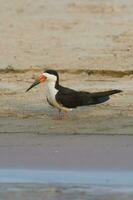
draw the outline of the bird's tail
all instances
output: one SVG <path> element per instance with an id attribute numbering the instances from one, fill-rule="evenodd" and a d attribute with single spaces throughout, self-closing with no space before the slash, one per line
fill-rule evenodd
<path id="1" fill-rule="evenodd" d="M 122 90 L 111 90 L 107 91 L 101 92 L 92 93 L 91 92 L 92 96 L 97 97 L 103 97 L 112 95 L 118 93 L 122 92 Z"/>
<path id="2" fill-rule="evenodd" d="M 114 94 L 122 92 L 122 90 L 111 90 L 107 91 L 99 92 L 91 93 L 91 98 L 92 102 L 90 103 L 91 105 L 103 103 L 109 100 L 110 96 Z"/>
<path id="3" fill-rule="evenodd" d="M 79 106 L 82 105 L 91 105 L 103 103 L 109 100 L 110 96 L 114 94 L 122 92 L 121 90 L 108 90 L 110 91 L 97 92 L 93 93 L 85 92 L 79 92 L 79 97 L 80 101 Z"/>

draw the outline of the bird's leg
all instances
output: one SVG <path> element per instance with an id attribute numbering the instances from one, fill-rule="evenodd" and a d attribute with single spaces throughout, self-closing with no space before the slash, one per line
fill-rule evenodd
<path id="1" fill-rule="evenodd" d="M 61 113 L 61 109 L 58 109 L 58 115 L 57 115 L 52 119 L 57 120 L 61 120 L 62 118 Z"/>
<path id="2" fill-rule="evenodd" d="M 68 118 L 68 111 L 64 110 L 63 114 L 64 112 L 63 117 L 64 119 Z"/>
<path id="3" fill-rule="evenodd" d="M 63 115 L 61 115 L 61 111 L 63 110 L 59 109 L 58 110 L 58 114 L 55 118 L 54 116 L 54 120 L 58 120 L 67 119 L 68 117 L 68 111 L 64 110 Z"/>
<path id="4" fill-rule="evenodd" d="M 59 119 L 62 119 L 61 114 L 61 109 L 58 109 L 58 112 L 59 116 L 58 114 Z"/>

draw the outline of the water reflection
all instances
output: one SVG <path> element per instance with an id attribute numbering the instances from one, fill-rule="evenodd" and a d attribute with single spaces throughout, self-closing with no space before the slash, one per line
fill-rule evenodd
<path id="1" fill-rule="evenodd" d="M 0 169 L 0 200 L 6 199 L 7 200 L 31 200 L 29 199 L 36 200 L 76 200 L 113 200 L 133 200 L 133 172 L 103 172 L 93 171 L 89 172 L 71 171 L 60 171 L 38 170 L 28 170 L 24 169 L 20 170 L 16 169 Z"/>

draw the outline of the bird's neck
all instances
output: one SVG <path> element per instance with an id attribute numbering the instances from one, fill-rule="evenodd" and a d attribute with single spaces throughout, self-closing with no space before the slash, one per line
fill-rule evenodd
<path id="1" fill-rule="evenodd" d="M 58 89 L 56 87 L 56 82 L 54 81 L 48 81 L 45 83 L 45 87 L 47 94 L 55 93 L 53 94 L 57 93 Z"/>

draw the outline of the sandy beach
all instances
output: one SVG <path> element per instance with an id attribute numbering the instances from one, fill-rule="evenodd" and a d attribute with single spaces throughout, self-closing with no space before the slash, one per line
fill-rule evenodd
<path id="1" fill-rule="evenodd" d="M 99 75 L 89 75 L 85 73 L 76 74 L 64 73 L 60 73 L 61 78 L 61 82 L 64 86 L 71 87 L 78 90 L 83 90 L 91 92 L 108 90 L 113 89 L 120 89 L 124 91 L 119 94 L 113 95 L 108 102 L 100 105 L 82 107 L 69 112 L 69 118 L 62 120 L 53 120 L 53 117 L 57 115 L 58 113 L 57 109 L 54 109 L 48 105 L 45 95 L 45 90 L 43 84 L 39 86 L 27 93 L 25 91 L 34 80 L 35 76 L 39 76 L 41 71 L 37 72 L 33 72 L 18 73 L 14 72 L 6 73 L 1 74 L 0 90 L 1 96 L 0 107 L 1 105 L 0 116 L 0 133 L 24 133 L 47 134 L 106 134 L 133 134 L 133 106 L 132 101 L 133 93 L 132 89 L 133 81 L 132 76 L 124 76 L 120 78 L 116 77 L 105 76 Z"/>
<path id="2" fill-rule="evenodd" d="M 0 15 L 1 17 L 1 24 L 0 35 L 1 39 L 0 50 L 0 70 L 1 74 L 0 83 L 0 108 L 0 132 L 14 132 L 25 133 L 32 132 L 40 134 L 133 134 L 133 106 L 132 102 L 133 98 L 133 69 L 132 65 L 133 61 L 132 53 L 133 49 L 133 43 L 132 36 L 133 30 L 132 25 L 133 19 L 132 4 L 131 0 L 126 1 L 121 0 L 113 1 L 104 0 L 100 1 L 70 1 L 60 0 L 56 2 L 44 0 L 39 2 L 29 0 L 28 2 L 22 1 L 21 3 L 16 0 L 12 2 L 8 1 L 2 3 Z M 25 94 L 25 91 L 34 80 L 38 76 L 47 68 L 53 68 L 59 71 L 61 78 L 61 84 L 74 89 L 92 92 L 113 89 L 122 89 L 123 93 L 112 96 L 110 100 L 105 104 L 89 107 L 79 108 L 71 112 L 68 119 L 60 122 L 51 120 L 57 111 L 50 108 L 46 102 L 45 91 L 42 85 Z"/>

